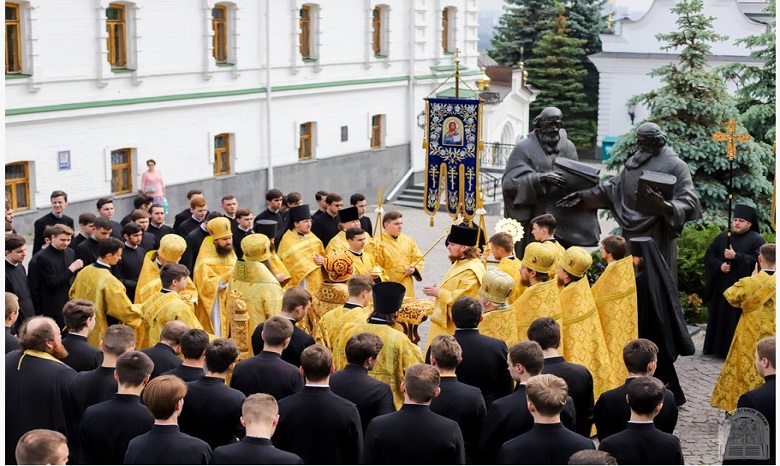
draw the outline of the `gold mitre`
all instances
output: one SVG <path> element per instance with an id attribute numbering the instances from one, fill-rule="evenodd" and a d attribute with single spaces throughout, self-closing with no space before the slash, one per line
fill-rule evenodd
<path id="1" fill-rule="evenodd" d="M 167 262 L 178 263 L 187 247 L 186 242 L 181 236 L 174 234 L 167 234 L 161 238 L 159 247 L 157 252 L 159 257 Z"/>
<path id="2" fill-rule="evenodd" d="M 581 247 L 573 246 L 566 250 L 560 262 L 562 268 L 571 275 L 578 277 L 582 277 L 586 272 L 592 263 L 592 258 L 590 254 Z"/>
<path id="3" fill-rule="evenodd" d="M 243 257 L 245 261 L 261 262 L 268 260 L 271 256 L 270 247 L 270 241 L 267 236 L 260 234 L 250 234 L 241 241 L 241 248 L 244 255 Z"/>
<path id="4" fill-rule="evenodd" d="M 506 304 L 515 284 L 511 276 L 505 272 L 498 270 L 490 270 L 485 273 L 482 280 L 482 284 L 478 291 L 479 295 L 488 301 L 498 304 Z"/>

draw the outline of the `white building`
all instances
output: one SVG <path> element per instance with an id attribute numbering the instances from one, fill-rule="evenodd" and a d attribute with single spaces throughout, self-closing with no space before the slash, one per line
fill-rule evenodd
<path id="1" fill-rule="evenodd" d="M 186 190 L 200 187 L 214 210 L 223 194 L 232 193 L 256 214 L 265 208 L 264 193 L 270 187 L 299 192 L 312 204 L 314 191 L 323 189 L 347 195 L 360 191 L 373 200 L 376 185 L 391 189 L 410 172 L 423 170 L 422 130 L 417 124 L 426 97 L 452 74 L 455 49 L 460 49 L 461 76 L 471 84 L 483 74 L 477 67 L 477 0 L 333 0 L 326 2 L 239 0 L 228 1 L 140 0 L 135 1 L 71 0 L 66 7 L 59 2 L 13 0 L 6 3 L 6 110 L 6 190 L 17 212 L 14 224 L 20 232 L 30 231 L 31 222 L 49 209 L 49 193 L 58 188 L 69 193 L 69 215 L 95 210 L 94 199 L 114 195 L 118 216 L 129 211 L 147 159 L 153 158 L 164 175 L 172 213 L 184 208 Z M 521 100 L 512 120 L 512 135 L 527 132 L 528 99 Z M 492 123 L 501 136 L 503 125 Z"/>
<path id="2" fill-rule="evenodd" d="M 677 61 L 677 53 L 660 49 L 666 44 L 657 40 L 655 36 L 660 33 L 668 33 L 677 30 L 676 15 L 670 10 L 676 5 L 676 0 L 654 0 L 646 14 L 638 20 L 622 19 L 613 23 L 614 33 L 601 34 L 602 51 L 589 57 L 598 69 L 600 76 L 598 131 L 597 143 L 600 148 L 604 136 L 617 137 L 631 130 L 632 123 L 626 103 L 630 97 L 658 88 L 662 85 L 660 78 L 648 76 L 651 70 Z M 720 66 L 730 62 L 755 63 L 749 56 L 750 50 L 735 44 L 736 39 L 763 33 L 769 29 L 762 16 L 752 14 L 761 8 L 754 4 L 766 2 L 739 2 L 735 0 L 704 0 L 704 14 L 714 17 L 714 30 L 728 36 L 728 40 L 712 44 L 711 66 Z M 648 109 L 638 105 L 633 111 L 635 122 L 640 122 L 650 114 Z"/>

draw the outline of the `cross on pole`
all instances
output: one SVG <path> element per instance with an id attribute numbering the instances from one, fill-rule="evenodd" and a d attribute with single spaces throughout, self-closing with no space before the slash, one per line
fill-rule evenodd
<path id="1" fill-rule="evenodd" d="M 729 161 L 729 184 L 728 201 L 729 199 L 728 214 L 727 240 L 729 247 L 731 244 L 731 214 L 733 194 L 733 161 L 737 156 L 737 142 L 747 142 L 751 140 L 751 136 L 746 133 L 736 133 L 736 123 L 734 119 L 730 119 L 726 124 L 727 133 L 716 132 L 712 136 L 715 141 L 722 142 L 727 142 L 727 147 L 726 154 Z"/>

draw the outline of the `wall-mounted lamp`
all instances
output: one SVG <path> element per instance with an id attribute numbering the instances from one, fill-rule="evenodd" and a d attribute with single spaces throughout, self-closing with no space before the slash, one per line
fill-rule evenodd
<path id="1" fill-rule="evenodd" d="M 636 113 L 636 104 L 631 104 L 627 106 L 628 114 L 630 118 L 631 124 L 633 127 Z"/>

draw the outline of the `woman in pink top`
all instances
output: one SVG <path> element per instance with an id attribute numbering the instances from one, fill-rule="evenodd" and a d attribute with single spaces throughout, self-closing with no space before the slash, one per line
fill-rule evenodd
<path id="1" fill-rule="evenodd" d="M 146 162 L 148 170 L 142 174 L 141 180 L 141 184 L 144 194 L 153 198 L 153 202 L 156 204 L 164 204 L 165 188 L 162 173 L 158 170 L 156 170 L 156 162 L 152 159 L 150 159 Z"/>

